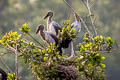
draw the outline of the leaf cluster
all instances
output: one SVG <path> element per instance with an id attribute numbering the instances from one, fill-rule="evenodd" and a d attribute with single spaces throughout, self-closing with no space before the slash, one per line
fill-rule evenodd
<path id="1" fill-rule="evenodd" d="M 0 42 L 1 42 L 3 46 L 7 47 L 8 49 L 17 48 L 17 50 L 19 57 L 23 60 L 25 64 L 28 64 L 33 73 L 37 75 L 37 78 L 41 80 L 46 79 L 44 80 L 62 79 L 71 80 L 69 79 L 77 80 L 75 79 L 81 80 L 79 79 L 85 80 L 89 79 L 94 80 L 104 80 L 104 69 L 106 66 L 106 65 L 102 63 L 105 59 L 105 57 L 101 55 L 101 51 L 105 50 L 106 51 L 110 51 L 114 42 L 111 38 L 112 37 L 105 37 L 101 35 L 96 36 L 92 38 L 90 37 L 88 33 L 85 33 L 82 43 L 79 43 L 78 48 L 77 55 L 76 57 L 69 60 L 65 59 L 65 55 L 61 56 L 59 54 L 58 46 L 55 45 L 55 43 L 51 43 L 46 47 L 44 48 L 35 44 L 34 42 L 28 41 L 27 41 L 23 38 L 16 32 L 12 32 L 12 31 L 10 32 L 5 34 Z M 64 25 L 64 27 L 60 33 L 59 31 L 58 37 L 62 43 L 63 39 L 71 38 L 69 39 L 73 40 L 76 36 L 74 33 L 75 29 L 71 29 L 70 21 L 68 20 L 63 23 Z M 24 26 L 23 32 L 27 34 L 29 33 L 29 28 L 27 25 L 23 25 L 28 27 L 26 29 L 26 31 Z M 64 77 L 63 75 L 64 73 Z"/>
<path id="2" fill-rule="evenodd" d="M 7 80 L 16 80 L 15 75 L 15 73 L 8 73 L 8 75 Z"/>

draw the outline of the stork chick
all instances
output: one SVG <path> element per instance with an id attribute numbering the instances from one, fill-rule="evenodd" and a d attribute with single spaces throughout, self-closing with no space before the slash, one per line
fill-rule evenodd
<path id="1" fill-rule="evenodd" d="M 53 33 L 46 31 L 44 31 L 44 25 L 40 24 L 38 27 L 37 31 L 36 32 L 37 35 L 39 32 L 43 40 L 45 40 L 49 45 L 51 42 L 55 43 L 56 47 L 58 45 L 58 51 L 59 49 L 60 52 L 61 57 L 62 55 L 62 50 L 60 46 L 60 44 L 59 46 L 58 44 L 58 40 L 56 36 L 56 35 L 53 34 Z"/>
<path id="2" fill-rule="evenodd" d="M 75 14 L 74 12 L 75 21 L 71 24 L 71 28 L 74 29 L 75 29 L 75 34 L 77 35 L 79 31 L 80 33 L 81 29 L 81 22 L 79 17 L 76 12 Z M 71 45 L 72 51 L 71 50 L 72 54 L 71 52 L 71 57 L 75 56 L 74 47 L 74 41 L 71 41 Z"/>
<path id="3" fill-rule="evenodd" d="M 76 29 L 75 34 L 78 34 L 79 31 L 80 33 L 81 29 L 81 21 L 78 15 L 76 14 L 78 13 L 74 13 L 75 20 L 71 25 L 72 29 L 76 28 L 74 29 Z"/>
<path id="4" fill-rule="evenodd" d="M 62 28 L 58 23 L 53 20 L 52 19 L 53 15 L 54 15 L 52 11 L 49 11 L 45 17 L 43 18 L 46 19 L 47 19 L 47 31 L 51 32 L 55 35 L 59 34 L 58 33 L 58 30 L 60 30 L 61 32 Z"/>

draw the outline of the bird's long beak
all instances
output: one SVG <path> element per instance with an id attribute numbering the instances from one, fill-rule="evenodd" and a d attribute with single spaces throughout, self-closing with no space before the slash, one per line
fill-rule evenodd
<path id="1" fill-rule="evenodd" d="M 38 27 L 36 31 L 36 34 L 38 34 L 40 30 L 39 27 Z"/>
<path id="2" fill-rule="evenodd" d="M 49 15 L 48 14 L 43 18 L 46 19 Z"/>

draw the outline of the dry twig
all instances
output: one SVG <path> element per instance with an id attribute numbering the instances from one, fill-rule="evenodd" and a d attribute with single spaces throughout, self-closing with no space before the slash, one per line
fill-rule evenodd
<path id="1" fill-rule="evenodd" d="M 97 33 L 96 28 L 94 22 L 94 21 L 91 15 L 92 15 L 92 13 L 89 5 L 89 1 L 87 0 L 82 0 L 83 3 L 87 9 L 90 16 L 91 23 L 94 30 L 96 37 L 97 35 Z"/>

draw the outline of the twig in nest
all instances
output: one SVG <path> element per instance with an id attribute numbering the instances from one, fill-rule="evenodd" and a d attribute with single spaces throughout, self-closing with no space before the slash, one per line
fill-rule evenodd
<path id="1" fill-rule="evenodd" d="M 78 73 L 75 67 L 76 66 L 67 66 L 61 65 L 57 65 L 55 68 L 56 70 L 63 79 L 68 80 L 77 80 L 78 76 Z"/>

